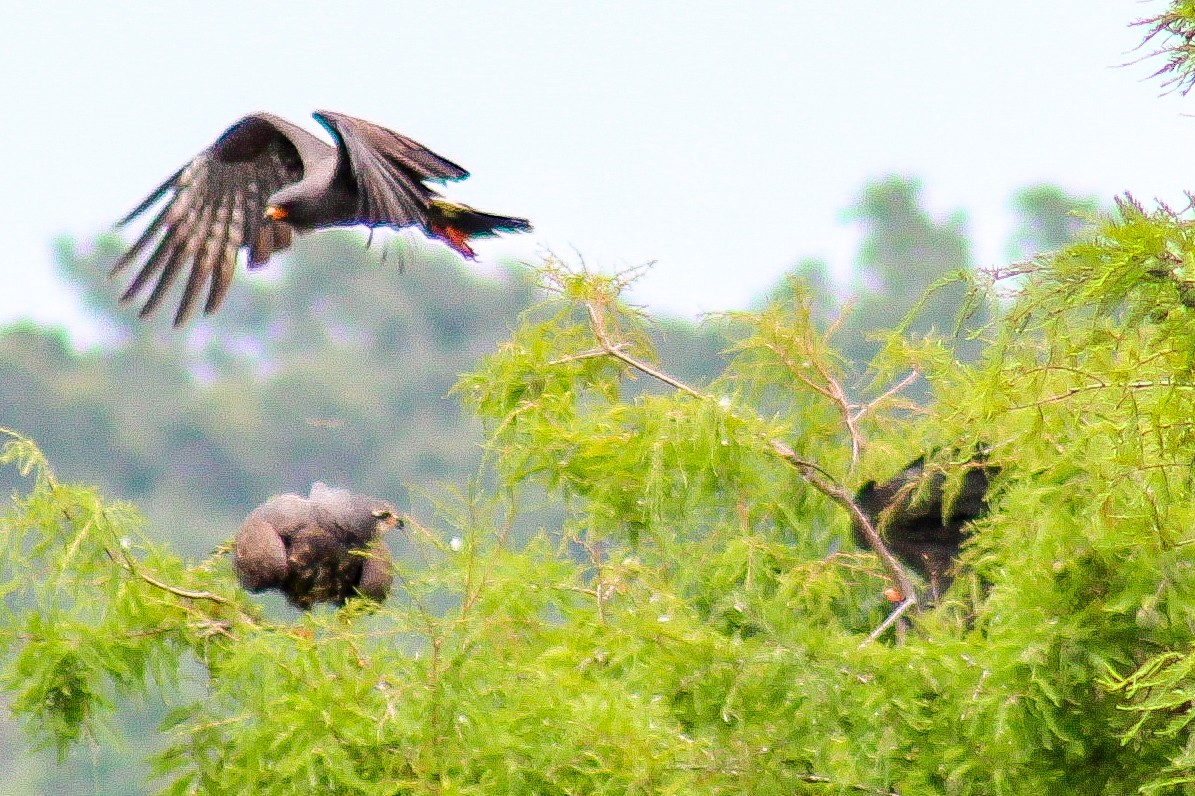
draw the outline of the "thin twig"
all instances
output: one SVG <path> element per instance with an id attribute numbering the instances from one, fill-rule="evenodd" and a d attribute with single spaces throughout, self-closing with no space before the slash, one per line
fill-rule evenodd
<path id="1" fill-rule="evenodd" d="M 838 412 L 851 440 L 851 471 L 858 465 L 863 445 L 863 439 L 858 427 L 859 421 L 879 404 L 906 387 L 920 375 L 916 368 L 903 379 L 869 403 L 860 405 L 853 403 L 839 380 L 817 357 L 805 356 L 804 365 L 795 362 L 784 347 L 769 340 L 762 344 L 785 365 L 791 375 L 807 387 L 832 403 Z M 816 381 L 803 373 L 806 366 L 813 366 L 822 382 Z M 804 344 L 808 350 L 814 347 L 811 336 L 806 332 Z M 823 338 L 823 343 L 834 333 L 832 327 Z"/>
<path id="2" fill-rule="evenodd" d="M 472 583 L 472 561 L 470 565 L 466 587 L 466 598 L 462 604 L 460 616 L 465 617 L 482 594 L 485 587 L 488 583 L 499 556 L 504 550 L 515 520 L 517 513 L 513 502 L 508 502 L 502 528 L 497 535 L 497 543 L 485 563 L 479 579 L 476 583 Z M 470 512 L 474 511 L 475 501 L 470 499 Z M 472 524 L 477 527 L 478 522 L 474 520 Z"/>
<path id="3" fill-rule="evenodd" d="M 121 555 L 119 559 L 109 548 L 104 549 L 112 561 L 142 580 L 159 589 L 186 599 L 205 600 L 236 608 L 236 603 L 220 595 L 207 591 L 193 591 L 181 589 L 165 583 L 141 571 L 127 552 L 121 549 Z"/>
<path id="4" fill-rule="evenodd" d="M 915 381 L 920 375 L 919 370 L 913 369 L 909 374 L 882 394 L 866 404 L 858 407 L 857 411 L 854 415 L 854 421 L 857 422 L 864 416 L 875 409 L 880 403 L 896 394 Z"/>
<path id="5" fill-rule="evenodd" d="M 412 590 L 409 579 L 404 576 L 396 567 L 394 571 L 396 576 L 406 587 L 407 594 L 420 613 L 428 630 L 429 637 L 436 637 L 436 628 L 434 615 L 425 604 L 421 597 Z M 404 515 L 404 529 L 422 536 L 424 540 L 443 552 L 450 547 L 442 540 L 410 515 Z M 412 545 L 425 566 L 429 568 L 433 565 L 420 545 Z"/>
<path id="6" fill-rule="evenodd" d="M 1121 388 L 1130 390 L 1156 388 L 1195 389 L 1195 383 L 1177 382 L 1166 380 L 1151 381 L 1146 379 L 1122 384 L 1100 382 L 1070 387 L 1062 393 L 1024 404 L 1010 406 L 1010 410 L 1034 408 L 1049 404 L 1063 401 L 1083 392 L 1107 389 Z"/>
<path id="7" fill-rule="evenodd" d="M 916 604 L 916 589 L 900 563 L 890 551 L 868 516 L 862 510 L 851 495 L 841 486 L 824 477 L 819 468 L 797 455 L 793 449 L 780 440 L 771 440 L 772 449 L 783 459 L 794 467 L 806 482 L 848 511 L 857 527 L 861 530 L 869 545 L 876 553 L 903 597 Z"/>
<path id="8" fill-rule="evenodd" d="M 609 352 L 604 348 L 600 348 L 571 355 L 552 360 L 547 363 L 548 366 L 555 366 L 564 364 L 575 361 L 608 356 Z M 626 344 L 618 344 L 620 348 Z"/>
<path id="9" fill-rule="evenodd" d="M 899 792 L 895 790 L 880 788 L 854 783 L 840 783 L 827 776 L 810 773 L 797 773 L 793 775 L 797 780 L 809 784 L 827 785 L 860 793 L 873 794 L 877 796 L 902 796 Z M 738 777 L 742 772 L 736 767 L 728 767 L 706 764 L 683 763 L 672 766 L 676 769 L 701 772 L 709 774 L 721 774 Z"/>
<path id="10" fill-rule="evenodd" d="M 610 585 L 604 582 L 604 562 L 599 540 L 595 540 L 587 534 L 583 540 L 578 540 L 585 550 L 595 571 L 595 579 L 596 586 L 594 592 L 599 620 L 603 624 L 606 620 L 605 602 L 612 592 Z"/>
<path id="11" fill-rule="evenodd" d="M 593 301 L 587 301 L 586 305 L 594 333 L 605 352 L 635 369 L 696 398 L 708 400 L 709 397 L 677 379 L 637 359 L 626 354 L 622 349 L 625 344 L 616 344 L 611 341 L 605 327 L 604 314 Z"/>
<path id="12" fill-rule="evenodd" d="M 877 796 L 902 796 L 898 791 L 871 787 L 858 784 L 847 783 L 847 784 L 839 786 L 857 792 L 873 794 Z M 817 784 L 835 785 L 835 781 L 828 777 L 812 774 L 797 774 L 796 778 L 804 783 Z"/>
<path id="13" fill-rule="evenodd" d="M 861 649 L 877 639 L 911 607 L 917 602 L 911 597 L 906 599 L 895 609 L 890 614 L 863 642 L 861 642 L 858 648 Z"/>

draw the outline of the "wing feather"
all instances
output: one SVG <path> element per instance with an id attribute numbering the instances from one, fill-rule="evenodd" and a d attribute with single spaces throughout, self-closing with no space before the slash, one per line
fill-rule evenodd
<path id="1" fill-rule="evenodd" d="M 291 242 L 288 224 L 267 219 L 259 214 L 247 213 L 243 236 L 243 240 L 249 251 L 247 264 L 250 269 L 256 269 L 265 263 L 274 252 L 288 248 Z M 255 178 L 248 183 L 246 206 L 251 208 L 261 204 L 285 184 L 276 178 L 281 163 L 276 153 L 272 153 L 271 162 L 272 168 L 258 169 Z M 288 234 L 282 235 L 284 229 Z"/>
<path id="2" fill-rule="evenodd" d="M 208 296 L 204 306 L 204 314 L 210 314 L 216 311 L 222 304 L 230 287 L 235 269 L 235 258 L 217 257 L 214 261 L 214 267 L 212 271 L 212 277 Z"/>
<path id="3" fill-rule="evenodd" d="M 177 243 L 169 238 L 163 238 L 150 256 L 146 264 L 137 274 L 121 296 L 121 301 L 126 302 L 134 298 L 155 275 L 164 262 L 170 257 Z"/>
<path id="4" fill-rule="evenodd" d="M 334 135 L 355 139 L 385 160 L 408 171 L 421 180 L 459 180 L 470 176 L 466 170 L 411 139 L 388 128 L 345 114 L 328 111 L 317 111 L 312 115 Z"/>
<path id="5" fill-rule="evenodd" d="M 172 242 L 168 255 L 161 266 L 161 274 L 150 295 L 139 312 L 139 317 L 144 318 L 149 316 L 159 305 L 164 297 L 166 292 L 176 280 L 182 269 L 177 266 L 182 247 L 178 242 Z"/>
<path id="6" fill-rule="evenodd" d="M 236 195 L 227 235 L 223 243 L 222 256 L 218 258 L 219 272 L 217 277 L 212 279 L 211 287 L 205 309 L 206 313 L 214 312 L 222 303 L 231 282 L 231 277 L 234 272 L 238 253 L 245 240 L 245 225 L 244 221 L 245 209 L 243 196 Z"/>
<path id="7" fill-rule="evenodd" d="M 210 292 L 205 305 L 205 312 L 212 312 L 219 303 L 219 299 L 214 302 L 213 295 L 219 290 L 221 301 L 230 281 L 235 267 L 235 259 L 230 263 L 223 257 L 224 249 L 221 230 L 215 225 L 209 225 L 209 235 L 205 237 L 200 251 L 196 254 L 194 270 L 212 275 Z"/>
<path id="8" fill-rule="evenodd" d="M 427 206 L 436 194 L 421 181 L 427 179 L 459 179 L 468 175 L 465 170 L 413 141 L 378 125 L 343 114 L 321 111 L 313 115 L 334 136 L 341 154 L 338 177 L 356 186 L 358 204 L 355 221 L 370 226 L 427 226 Z"/>
<path id="9" fill-rule="evenodd" d="M 173 189 L 187 167 L 183 166 L 169 178 L 161 184 L 135 208 L 115 223 L 118 227 L 123 226 L 153 205 L 168 191 Z"/>
<path id="10" fill-rule="evenodd" d="M 144 213 L 169 194 L 168 200 L 134 244 L 118 259 L 111 272 L 117 274 L 136 261 L 141 267 L 122 297 L 122 302 L 131 300 L 157 275 L 157 283 L 139 314 L 144 317 L 153 312 L 183 270 L 190 270 L 174 325 L 179 326 L 189 318 L 203 289 L 209 289 L 203 310 L 210 313 L 220 305 L 232 279 L 239 247 L 256 239 L 261 224 L 269 222 L 262 217 L 268 198 L 279 188 L 302 179 L 311 158 L 334 156 L 331 147 L 284 120 L 265 114 L 254 114 L 237 121 L 214 144 L 152 191 L 150 195 L 118 223 L 123 225 Z M 157 246 L 143 262 L 140 257 L 154 241 Z"/>
<path id="11" fill-rule="evenodd" d="M 216 209 L 208 234 L 201 238 L 193 236 L 192 241 L 200 241 L 199 250 L 192 259 L 192 264 L 174 320 L 176 326 L 186 322 L 193 313 L 200 290 L 208 281 L 217 261 L 223 257 L 225 248 L 224 243 L 230 233 L 229 213 L 226 201 L 222 201 Z"/>
<path id="12" fill-rule="evenodd" d="M 211 258 L 212 267 L 207 270 L 211 275 L 210 289 L 204 307 L 205 314 L 210 314 L 216 311 L 223 302 L 230 287 L 236 264 L 237 254 L 241 245 L 258 225 L 251 212 L 258 202 L 257 179 L 250 183 L 251 190 L 235 195 L 233 215 L 228 228 L 228 234 L 219 247 L 213 247 Z"/>
<path id="13" fill-rule="evenodd" d="M 130 300 L 139 293 L 147 283 L 161 272 L 161 279 L 174 279 L 168 275 L 178 255 L 191 234 L 197 220 L 194 215 L 185 215 L 173 224 L 168 217 L 165 223 L 169 231 L 161 237 L 154 251 L 149 255 L 143 268 L 139 271 L 122 296 L 122 301 Z M 180 195 L 185 197 L 185 193 Z"/>
<path id="14" fill-rule="evenodd" d="M 137 240 L 116 262 L 110 272 L 110 276 L 116 276 L 140 256 L 148 244 L 152 242 L 161 231 L 166 221 L 163 214 L 156 217 L 148 226 Z"/>
<path id="15" fill-rule="evenodd" d="M 188 206 L 187 201 L 200 194 L 193 188 L 189 188 L 180 194 L 180 202 L 169 212 L 177 216 L 177 224 L 163 238 L 163 244 L 170 243 L 171 247 L 158 259 L 152 256 L 143 270 L 152 273 L 160 270 L 160 276 L 138 316 L 145 318 L 159 306 L 169 289 L 185 269 L 188 261 L 193 261 L 210 237 L 219 235 L 223 224 L 224 202 L 221 197 L 215 204 L 206 203 L 197 207 Z M 211 181 L 209 174 L 197 181 L 205 189 Z M 195 267 L 193 265 L 188 284 L 194 276 Z M 189 301 L 184 294 L 183 306 Z M 219 195 L 218 187 L 213 193 Z"/>

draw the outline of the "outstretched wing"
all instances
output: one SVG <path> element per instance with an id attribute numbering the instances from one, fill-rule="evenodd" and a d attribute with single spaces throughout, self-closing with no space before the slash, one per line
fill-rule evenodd
<path id="1" fill-rule="evenodd" d="M 153 312 L 181 273 L 190 270 L 174 322 L 175 327 L 187 322 L 206 288 L 205 314 L 213 312 L 222 304 L 232 279 L 239 249 L 248 245 L 250 265 L 263 264 L 273 252 L 288 247 L 292 236 L 288 226 L 262 218 L 267 199 L 282 186 L 298 181 L 304 175 L 305 163 L 322 146 L 330 156 L 332 149 L 302 129 L 269 114 L 246 115 L 224 132 L 215 143 L 159 186 L 117 225 L 125 225 L 169 193 L 169 200 L 140 237 L 111 269 L 114 276 L 136 261 L 151 244 L 156 244 L 120 300 L 129 302 L 156 276 L 156 283 L 140 312 L 142 318 Z"/>
<path id="2" fill-rule="evenodd" d="M 423 184 L 423 180 L 454 180 L 468 177 L 467 171 L 410 139 L 384 127 L 343 114 L 319 110 L 313 115 L 335 138 L 342 155 L 337 177 L 355 184 L 358 202 L 355 221 L 364 225 L 402 227 L 416 225 L 427 227 L 427 206 L 436 193 Z"/>

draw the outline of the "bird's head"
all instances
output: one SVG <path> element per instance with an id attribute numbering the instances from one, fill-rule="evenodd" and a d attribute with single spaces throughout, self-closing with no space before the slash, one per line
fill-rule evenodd
<path id="1" fill-rule="evenodd" d="M 388 501 L 379 501 L 371 510 L 372 515 L 375 519 L 376 526 L 379 533 L 397 527 L 401 528 L 404 524 L 402 518 L 397 509 L 393 504 Z"/>
<path id="2" fill-rule="evenodd" d="M 283 187 L 269 196 L 263 211 L 263 216 L 273 222 L 285 221 L 290 224 L 302 227 L 315 208 L 312 204 L 316 201 L 307 194 L 305 187 L 300 183 L 294 183 Z"/>

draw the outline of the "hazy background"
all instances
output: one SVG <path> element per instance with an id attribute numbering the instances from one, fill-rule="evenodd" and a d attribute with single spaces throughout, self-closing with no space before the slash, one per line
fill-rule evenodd
<path id="1" fill-rule="evenodd" d="M 326 107 L 370 118 L 409 134 L 474 172 L 451 195 L 485 209 L 532 218 L 534 235 L 481 246 L 482 259 L 534 257 L 538 246 L 582 253 L 589 263 L 612 268 L 658 260 L 633 297 L 655 308 L 688 314 L 744 305 L 802 256 L 821 257 L 843 274 L 856 250 L 860 231 L 840 218 L 867 179 L 893 172 L 921 177 L 931 212 L 966 210 L 977 265 L 1002 261 L 1013 221 L 1007 204 L 1015 190 L 1043 180 L 1105 201 L 1122 190 L 1181 204 L 1189 170 L 1152 142 L 1193 136 L 1182 98 L 1160 98 L 1151 63 L 1115 68 L 1133 58 L 1142 33 L 1127 23 L 1161 10 L 1162 3 L 1115 0 L 851 2 L 503 2 L 264 2 L 29 4 L 0 0 L 0 92 L 4 105 L 0 152 L 0 320 L 23 316 L 69 323 L 84 342 L 93 338 L 76 299 L 53 272 L 50 239 L 67 232 L 87 242 L 244 113 L 267 109 L 310 126 L 309 111 Z"/>

